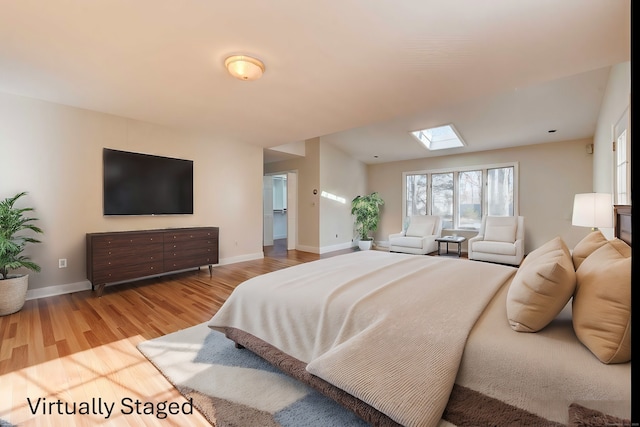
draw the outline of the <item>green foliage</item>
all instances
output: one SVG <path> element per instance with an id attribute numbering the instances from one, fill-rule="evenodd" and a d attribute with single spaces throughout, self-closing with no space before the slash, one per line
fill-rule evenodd
<path id="1" fill-rule="evenodd" d="M 355 220 L 356 230 L 361 240 L 373 240 L 369 233 L 376 231 L 379 223 L 380 207 L 385 203 L 376 191 L 368 195 L 355 197 L 351 203 L 352 207 L 351 214 L 355 216 Z"/>
<path id="2" fill-rule="evenodd" d="M 14 207 L 15 202 L 21 197 L 28 193 L 22 192 L 0 201 L 0 280 L 8 278 L 9 270 L 21 268 L 26 268 L 33 271 L 40 271 L 40 267 L 22 253 L 27 243 L 40 243 L 40 241 L 34 238 L 19 233 L 29 230 L 35 233 L 43 233 L 40 228 L 31 223 L 38 219 L 26 216 L 25 213 L 35 210 L 32 208 L 18 208 Z"/>

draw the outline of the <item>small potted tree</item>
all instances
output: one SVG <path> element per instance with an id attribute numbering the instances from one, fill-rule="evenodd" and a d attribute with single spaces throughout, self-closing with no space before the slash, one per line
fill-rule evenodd
<path id="1" fill-rule="evenodd" d="M 29 207 L 19 208 L 14 206 L 16 201 L 27 193 L 22 192 L 0 201 L 0 315 L 8 315 L 21 310 L 25 302 L 28 285 L 28 274 L 9 274 L 10 270 L 24 268 L 34 271 L 40 271 L 40 267 L 22 253 L 27 243 L 39 243 L 40 241 L 33 237 L 26 236 L 21 232 L 30 231 L 36 233 L 43 233 L 40 228 L 31 223 L 38 219 L 26 216 L 26 213 L 35 210 Z"/>
<path id="2" fill-rule="evenodd" d="M 351 203 L 352 208 L 351 213 L 355 218 L 355 227 L 360 239 L 358 244 L 361 250 L 367 250 L 371 248 L 373 239 L 370 235 L 372 232 L 376 231 L 379 223 L 380 207 L 385 203 L 376 191 L 368 195 L 355 197 Z"/>

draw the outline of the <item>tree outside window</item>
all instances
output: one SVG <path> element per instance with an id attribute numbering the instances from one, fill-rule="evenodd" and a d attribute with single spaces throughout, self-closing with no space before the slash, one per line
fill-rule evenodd
<path id="1" fill-rule="evenodd" d="M 458 219 L 458 228 L 465 229 L 479 229 L 482 221 L 482 170 L 466 171 L 458 173 L 459 188 Z"/>
<path id="2" fill-rule="evenodd" d="M 425 215 L 427 208 L 427 174 L 411 174 L 406 176 L 406 216 L 417 215 Z"/>
<path id="3" fill-rule="evenodd" d="M 432 197 L 431 214 L 440 216 L 443 228 L 453 228 L 453 210 L 454 188 L 454 177 L 453 173 L 438 173 L 431 175 L 432 185 Z"/>
<path id="4" fill-rule="evenodd" d="M 500 168 L 488 169 L 487 179 L 488 183 L 488 215 L 503 216 L 510 216 L 514 215 L 513 191 L 513 183 L 514 167 L 506 167 Z"/>

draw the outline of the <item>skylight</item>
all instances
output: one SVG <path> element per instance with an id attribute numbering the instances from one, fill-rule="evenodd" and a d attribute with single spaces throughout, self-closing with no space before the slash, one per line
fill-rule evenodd
<path id="1" fill-rule="evenodd" d="M 439 150 L 460 147 L 464 146 L 465 144 L 460 137 L 452 124 L 448 124 L 438 127 L 420 130 L 411 132 L 411 134 L 429 150 Z"/>

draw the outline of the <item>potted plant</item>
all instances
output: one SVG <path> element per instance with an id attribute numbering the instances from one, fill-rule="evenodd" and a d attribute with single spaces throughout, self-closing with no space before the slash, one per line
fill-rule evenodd
<path id="1" fill-rule="evenodd" d="M 360 237 L 359 246 L 361 250 L 366 250 L 371 248 L 373 239 L 369 234 L 377 230 L 380 212 L 380 207 L 385 203 L 376 191 L 368 195 L 355 197 L 351 203 L 352 209 L 351 214 L 355 216 L 355 221 L 356 231 Z"/>
<path id="2" fill-rule="evenodd" d="M 43 233 L 40 228 L 31 223 L 38 219 L 26 216 L 25 213 L 35 210 L 29 207 L 19 208 L 14 206 L 16 201 L 27 193 L 22 192 L 0 201 L 0 315 L 8 315 L 18 311 L 24 306 L 28 284 L 28 274 L 9 274 L 10 270 L 24 268 L 34 271 L 40 271 L 40 267 L 22 253 L 27 243 L 38 243 L 41 241 L 20 233 L 26 231 L 31 231 L 35 233 Z"/>

